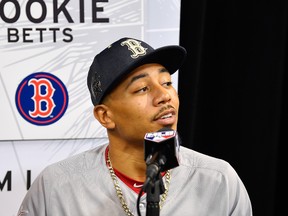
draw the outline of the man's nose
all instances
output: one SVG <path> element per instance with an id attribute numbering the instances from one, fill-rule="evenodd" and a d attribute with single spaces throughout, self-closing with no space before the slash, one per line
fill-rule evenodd
<path id="1" fill-rule="evenodd" d="M 153 101 L 156 106 L 158 106 L 160 104 L 164 104 L 170 101 L 171 99 L 171 95 L 169 91 L 167 91 L 169 90 L 163 87 L 164 86 L 160 86 L 154 89 L 154 97 Z"/>

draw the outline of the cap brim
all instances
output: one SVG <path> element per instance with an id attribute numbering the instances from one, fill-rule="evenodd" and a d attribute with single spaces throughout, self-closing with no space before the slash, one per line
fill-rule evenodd
<path id="1" fill-rule="evenodd" d="M 167 46 L 156 49 L 152 52 L 147 54 L 141 58 L 137 61 L 136 61 L 125 70 L 125 74 L 127 74 L 131 72 L 138 67 L 145 64 L 152 63 L 157 63 L 163 65 L 169 72 L 171 74 L 175 73 L 181 66 L 183 63 L 186 56 L 186 51 L 183 47 L 174 45 L 175 46 Z"/>
<path id="2" fill-rule="evenodd" d="M 121 80 L 127 75 L 133 71 L 133 70 L 142 65 L 152 63 L 157 63 L 163 65 L 169 72 L 171 74 L 175 73 L 180 68 L 184 61 L 186 56 L 186 49 L 180 46 L 174 45 L 170 45 L 172 46 L 167 46 L 156 49 L 151 52 L 140 58 L 132 64 L 131 64 L 123 70 L 122 71 L 117 78 L 114 79 L 113 83 L 111 83 L 109 87 L 103 96 L 101 100 L 105 97 L 105 95 L 118 85 L 120 80 Z"/>

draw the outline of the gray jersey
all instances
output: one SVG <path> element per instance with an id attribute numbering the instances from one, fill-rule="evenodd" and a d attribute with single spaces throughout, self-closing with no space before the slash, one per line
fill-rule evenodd
<path id="1" fill-rule="evenodd" d="M 115 188 L 105 161 L 105 153 L 106 145 L 102 145 L 92 149 L 51 165 L 44 169 L 32 184 L 23 201 L 19 210 L 18 214 L 24 216 L 93 216 L 97 215 L 106 216 L 124 216 L 126 215 L 120 202 L 116 194 Z M 160 216 L 252 216 L 252 210 L 250 200 L 246 190 L 242 182 L 233 168 L 226 162 L 222 160 L 204 155 L 184 147 L 180 147 L 179 158 L 179 166 L 171 170 L 171 180 L 168 195 L 160 211 Z M 118 179 L 121 188 L 128 206 L 135 216 L 137 215 L 137 200 L 138 194 Z M 140 210 L 142 216 L 146 216 L 146 195 L 142 195 L 140 202 Z"/>

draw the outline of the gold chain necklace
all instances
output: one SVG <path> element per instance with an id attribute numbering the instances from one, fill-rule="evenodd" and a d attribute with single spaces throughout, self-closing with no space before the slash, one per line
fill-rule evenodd
<path id="1" fill-rule="evenodd" d="M 127 216 L 134 216 L 134 215 L 130 210 L 126 202 L 119 184 L 118 180 L 111 163 L 109 152 L 108 153 L 107 160 L 106 162 L 108 166 L 109 171 L 116 191 L 116 193 L 118 197 L 123 209 Z M 165 175 L 165 182 L 164 187 L 165 185 L 165 190 L 163 194 L 160 197 L 160 205 L 159 203 L 160 209 L 161 209 L 165 200 L 166 200 L 168 193 L 170 182 L 171 177 L 170 170 L 168 170 Z"/>

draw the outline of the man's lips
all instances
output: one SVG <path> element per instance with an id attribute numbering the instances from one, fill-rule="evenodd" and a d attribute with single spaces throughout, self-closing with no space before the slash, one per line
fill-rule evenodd
<path id="1" fill-rule="evenodd" d="M 168 114 L 161 117 L 161 119 L 171 118 L 173 114 L 172 113 L 168 113 Z"/>
<path id="2" fill-rule="evenodd" d="M 156 120 L 172 118 L 174 115 L 175 117 L 176 112 L 175 109 L 169 108 L 170 109 L 166 109 L 166 110 L 161 112 L 157 115 L 156 115 L 154 119 L 156 122 Z"/>

